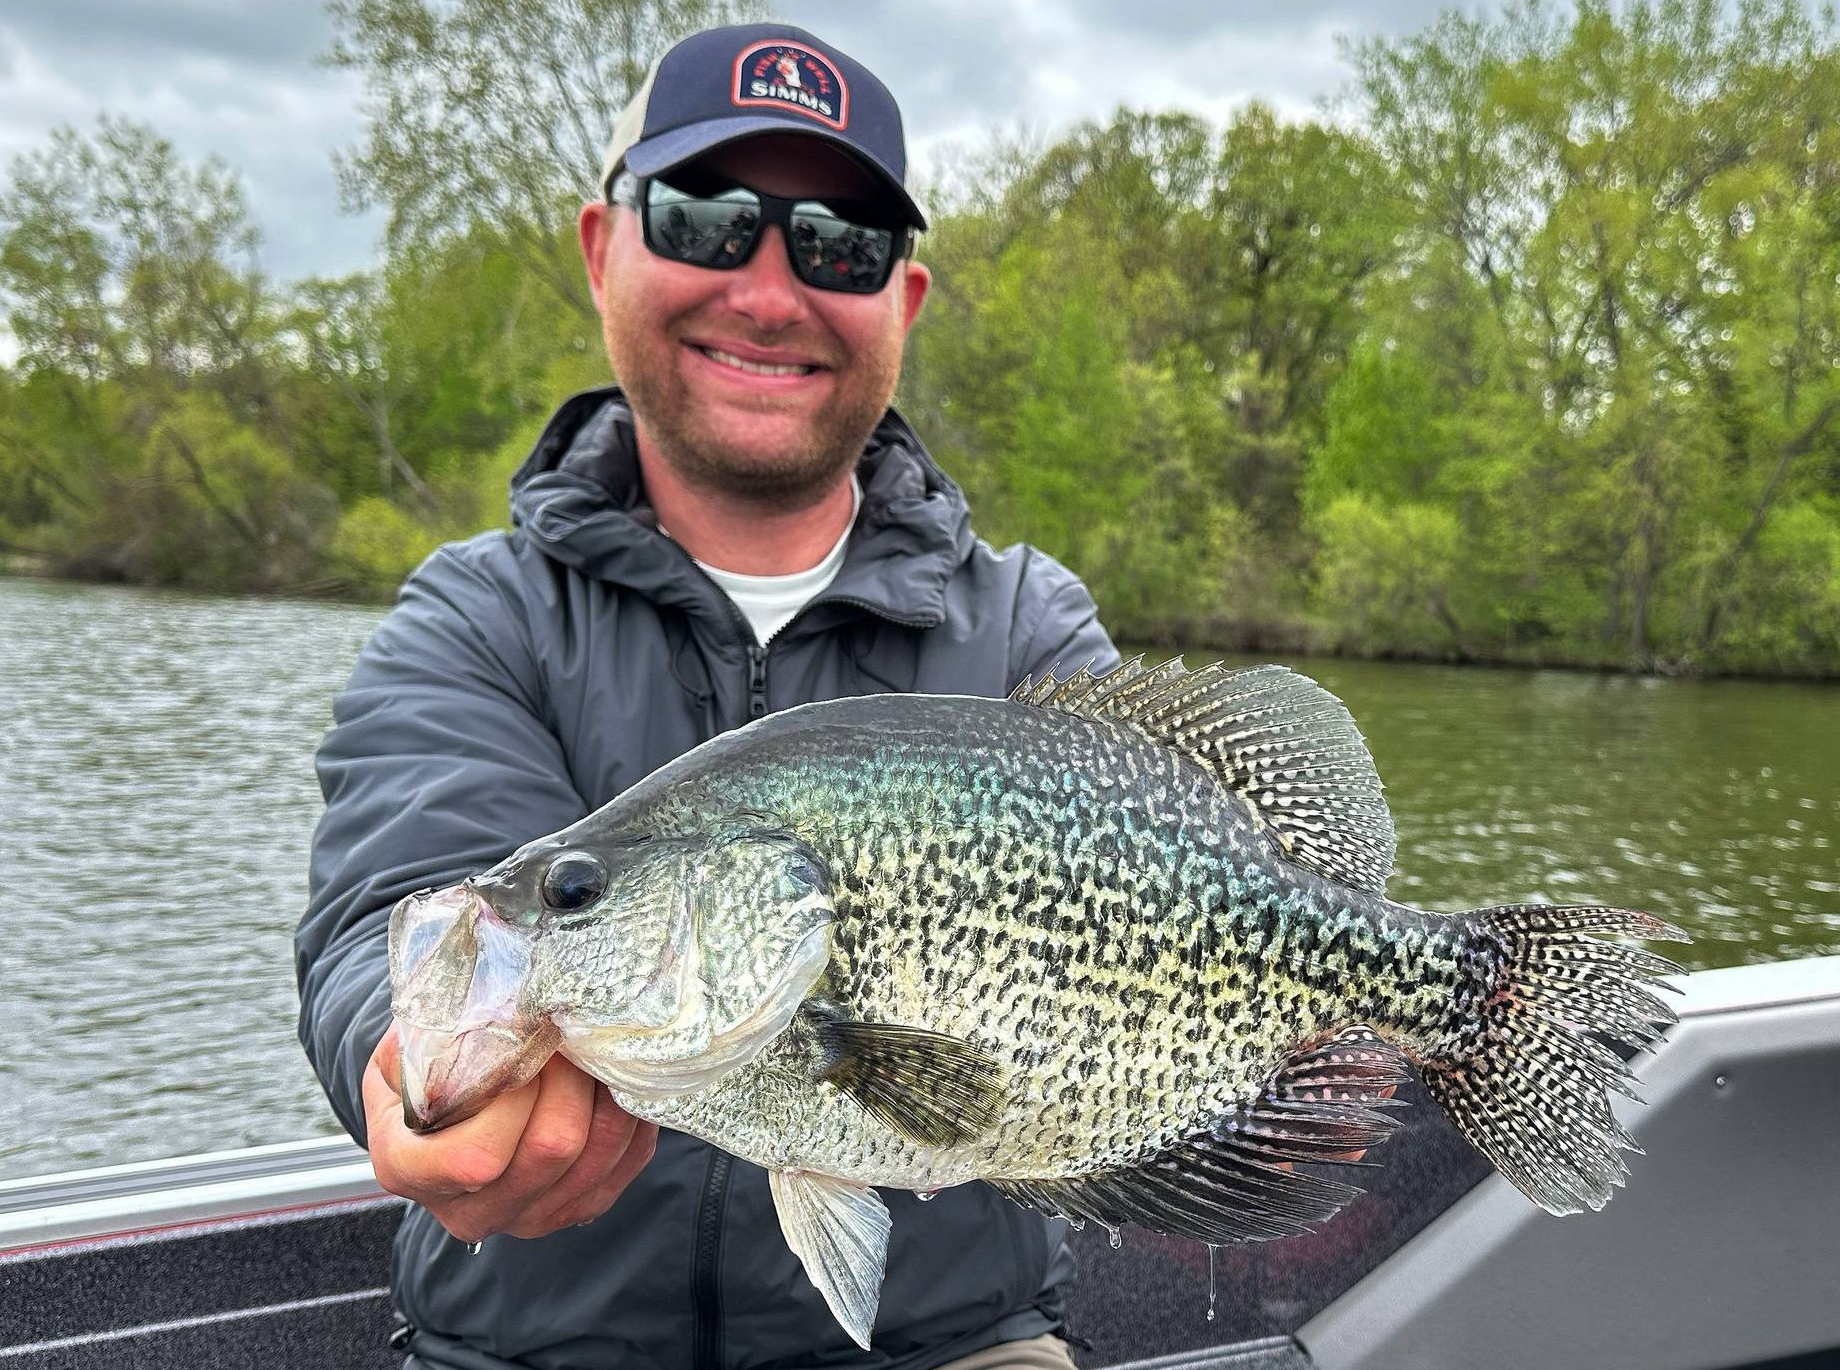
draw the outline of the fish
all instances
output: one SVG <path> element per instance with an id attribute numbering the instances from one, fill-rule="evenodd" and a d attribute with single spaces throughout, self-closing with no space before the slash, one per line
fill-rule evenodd
<path id="1" fill-rule="evenodd" d="M 1653 1046 L 1676 1017 L 1658 995 L 1677 965 L 1624 939 L 1685 940 L 1678 928 L 1637 909 L 1518 903 L 1444 915 L 1387 899 L 1398 843 L 1372 757 L 1349 711 L 1330 691 L 1284 666 L 1148 665 L 1142 660 L 1023 682 L 1008 699 L 889 694 L 819 702 L 769 715 L 684 753 L 590 815 L 457 886 L 408 896 L 392 910 L 389 952 L 406 1124 L 420 1132 L 451 1125 L 532 1076 L 557 1051 L 605 1084 L 621 1108 L 765 1167 L 785 1239 L 849 1336 L 869 1346 L 891 1222 L 876 1186 L 928 1192 L 977 1180 L 1046 1215 L 1226 1244 L 1298 1236 L 1327 1222 L 1361 1192 L 1334 1168 L 1387 1138 L 1394 1090 L 1414 1072 L 1463 1136 L 1529 1199 L 1554 1215 L 1600 1209 L 1629 1174 L 1610 1094 L 1636 1095 L 1625 1056 Z"/>

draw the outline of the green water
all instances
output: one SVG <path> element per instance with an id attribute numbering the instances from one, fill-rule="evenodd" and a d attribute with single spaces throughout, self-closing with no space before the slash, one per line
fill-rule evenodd
<path id="1" fill-rule="evenodd" d="M 1395 898 L 1442 911 L 1525 900 L 1619 904 L 1660 913 L 1693 933 L 1692 946 L 1668 953 L 1695 969 L 1840 952 L 1840 686 L 1785 683 L 1665 680 L 1551 671 L 1527 672 L 1330 661 L 1294 661 L 1346 701 L 1369 741 L 1400 831 L 1397 873 L 1388 890 Z"/>
<path id="2" fill-rule="evenodd" d="M 296 1047 L 289 935 L 305 899 L 306 851 L 320 801 L 310 765 L 335 692 L 380 611 L 349 606 L 184 596 L 0 579 L 0 994 L 10 1033 L 0 1064 L 0 1177 L 280 1141 L 337 1130 Z M 1655 910 L 1691 928 L 1697 941 L 1678 955 L 1694 968 L 1840 952 L 1840 687 L 1671 681 L 1318 661 L 1294 663 L 1343 697 L 1370 739 L 1402 836 L 1394 896 L 1441 910 L 1528 899 L 1613 902 Z"/>

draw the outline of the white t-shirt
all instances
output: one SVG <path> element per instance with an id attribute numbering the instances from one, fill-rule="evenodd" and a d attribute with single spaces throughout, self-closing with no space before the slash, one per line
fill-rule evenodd
<path id="1" fill-rule="evenodd" d="M 810 569 L 785 575 L 750 575 L 724 570 L 701 561 L 695 562 L 728 596 L 751 624 L 758 642 L 764 644 L 833 582 L 843 562 L 852 526 L 862 501 L 861 484 L 852 478 L 853 503 L 851 516 L 841 536 L 822 560 Z"/>

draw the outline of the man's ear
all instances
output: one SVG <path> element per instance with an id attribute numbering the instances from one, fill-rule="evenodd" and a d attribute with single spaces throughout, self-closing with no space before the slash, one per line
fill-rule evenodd
<path id="1" fill-rule="evenodd" d="M 899 268 L 903 275 L 902 324 L 903 333 L 910 330 L 919 312 L 930 287 L 930 270 L 923 264 L 908 258 Z"/>
<path id="2" fill-rule="evenodd" d="M 578 234 L 593 296 L 597 303 L 601 300 L 607 247 L 613 231 L 612 207 L 605 203 L 596 201 L 583 204 L 578 219 Z"/>

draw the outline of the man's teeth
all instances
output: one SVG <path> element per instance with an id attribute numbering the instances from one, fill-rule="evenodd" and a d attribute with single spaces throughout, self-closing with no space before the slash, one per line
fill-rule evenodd
<path id="1" fill-rule="evenodd" d="M 753 374 L 768 376 L 806 375 L 816 369 L 812 366 L 797 364 L 767 364 L 750 361 L 711 347 L 701 347 L 701 351 L 707 356 L 720 363 Z"/>

